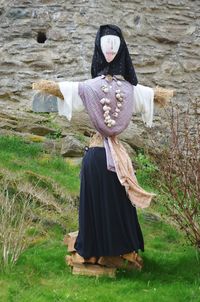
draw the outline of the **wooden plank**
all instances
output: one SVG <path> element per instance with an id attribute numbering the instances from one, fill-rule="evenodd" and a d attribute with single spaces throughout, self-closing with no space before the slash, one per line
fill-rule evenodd
<path id="1" fill-rule="evenodd" d="M 129 261 L 130 263 L 134 264 L 137 269 L 140 270 L 142 269 L 143 265 L 143 261 L 142 259 L 137 253 L 133 252 L 131 253 L 130 253 L 122 255 L 122 258 Z"/>
<path id="2" fill-rule="evenodd" d="M 142 268 L 134 263 L 127 261 L 129 260 L 124 259 L 120 256 L 106 256 L 104 257 L 100 257 L 98 261 L 98 264 L 108 267 L 112 267 L 120 269 L 125 269 L 130 270 L 135 269 L 139 270 Z"/>
<path id="3" fill-rule="evenodd" d="M 97 259 L 99 258 L 96 257 L 91 257 L 89 258 L 85 259 L 87 258 L 84 259 L 86 264 L 87 263 L 93 264 L 97 263 Z"/>
<path id="4" fill-rule="evenodd" d="M 76 252 L 71 255 L 72 259 L 73 265 L 76 264 L 81 264 L 85 262 L 84 258 L 77 253 Z"/>
<path id="5" fill-rule="evenodd" d="M 143 264 L 143 261 L 141 257 L 135 252 L 131 252 L 133 253 L 123 254 L 122 256 L 123 258 L 129 260 L 127 261 L 133 262 L 137 261 L 138 263 Z"/>
<path id="6" fill-rule="evenodd" d="M 72 266 L 73 266 L 73 264 L 72 257 L 69 255 L 68 254 L 65 258 L 65 260 L 67 264 L 67 265 Z"/>
<path id="7" fill-rule="evenodd" d="M 103 256 L 99 258 L 98 263 L 98 264 L 109 267 L 122 268 L 124 267 L 124 260 L 119 256 L 111 256 L 113 257 L 109 256 Z"/>
<path id="8" fill-rule="evenodd" d="M 114 278 L 116 275 L 116 268 L 112 268 L 104 267 L 99 265 L 87 264 L 74 264 L 72 272 L 75 275 L 79 275 L 96 276 L 108 276 L 112 278 Z"/>
<path id="9" fill-rule="evenodd" d="M 75 250 L 74 246 L 76 239 L 78 235 L 78 231 L 74 231 L 76 232 L 72 232 L 68 233 L 65 237 L 64 235 L 64 239 L 63 241 L 66 246 L 67 244 L 68 252 L 74 252 Z"/>
<path id="10" fill-rule="evenodd" d="M 136 270 L 141 271 L 142 267 L 143 266 L 137 265 L 139 264 L 129 262 L 128 260 L 124 260 L 124 266 L 122 268 L 125 270 Z"/>
<path id="11" fill-rule="evenodd" d="M 64 244 L 67 245 L 68 245 L 68 235 L 65 235 L 63 241 Z"/>
<path id="12" fill-rule="evenodd" d="M 95 264 L 97 262 L 97 258 L 95 257 L 93 257 L 86 259 L 81 256 L 76 252 L 72 252 L 71 255 L 68 255 L 65 257 L 66 261 L 67 264 L 73 266 L 73 264 L 84 263 Z"/>

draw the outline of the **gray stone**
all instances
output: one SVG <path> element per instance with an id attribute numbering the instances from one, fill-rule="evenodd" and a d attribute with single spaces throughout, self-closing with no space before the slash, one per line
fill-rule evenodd
<path id="1" fill-rule="evenodd" d="M 6 13 L 6 17 L 8 18 L 15 19 L 25 18 L 30 17 L 30 11 L 27 10 L 22 8 L 12 8 Z"/>
<path id="2" fill-rule="evenodd" d="M 53 96 L 47 95 L 44 94 L 39 92 L 40 93 L 35 94 L 33 98 L 32 108 L 34 112 L 56 112 L 58 111 L 57 102 L 57 98 Z"/>
<path id="3" fill-rule="evenodd" d="M 57 141 L 53 140 L 45 140 L 42 144 L 44 148 L 48 153 L 53 154 L 60 154 L 61 148 L 61 142 L 56 140 Z"/>
<path id="4" fill-rule="evenodd" d="M 5 121 L 4 123 L 4 121 L 0 121 L 0 128 L 3 129 L 12 130 L 10 129 L 15 130 L 17 129 L 17 126 Z"/>
<path id="5" fill-rule="evenodd" d="M 33 125 L 27 128 L 28 132 L 32 133 L 36 135 L 44 136 L 48 134 L 54 134 L 57 132 L 53 129 L 48 127 L 37 125 Z"/>
<path id="6" fill-rule="evenodd" d="M 62 139 L 61 155 L 62 155 L 65 157 L 78 157 L 83 155 L 84 151 L 85 145 L 76 138 L 74 134 L 70 134 L 70 132 L 67 136 Z"/>
<path id="7" fill-rule="evenodd" d="M 199 71 L 200 71 L 200 60 L 183 60 L 182 63 L 183 67 L 186 72 Z"/>

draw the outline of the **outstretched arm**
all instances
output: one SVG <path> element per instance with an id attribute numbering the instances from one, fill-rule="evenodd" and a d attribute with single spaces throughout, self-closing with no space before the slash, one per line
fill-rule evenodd
<path id="1" fill-rule="evenodd" d="M 83 103 L 80 96 L 79 95 L 79 82 L 73 82 L 69 81 L 61 82 L 57 82 L 46 80 L 42 80 L 36 83 L 33 83 L 32 87 L 34 90 L 38 90 L 47 94 L 50 94 L 59 98 L 57 99 L 58 109 L 58 114 L 61 115 L 65 116 L 70 121 L 72 117 L 72 112 L 75 111 L 82 111 L 84 108 Z"/>
<path id="2" fill-rule="evenodd" d="M 154 105 L 155 105 L 159 107 L 165 107 L 169 102 L 173 95 L 173 90 L 165 89 L 160 87 L 152 88 L 138 84 L 136 85 L 138 86 L 134 86 L 134 91 L 133 112 L 136 113 L 140 113 L 142 116 L 143 121 L 147 127 L 151 127 L 152 125 L 153 119 Z"/>
<path id="3" fill-rule="evenodd" d="M 47 94 L 50 94 L 54 96 L 58 97 L 63 100 L 64 100 L 64 97 L 60 90 L 59 84 L 53 81 L 47 80 L 42 80 L 38 82 L 32 84 L 32 89 L 41 91 Z"/>

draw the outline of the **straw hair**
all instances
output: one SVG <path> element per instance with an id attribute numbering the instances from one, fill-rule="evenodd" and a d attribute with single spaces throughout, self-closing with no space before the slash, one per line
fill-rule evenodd
<path id="1" fill-rule="evenodd" d="M 60 98 L 60 99 L 64 99 L 64 98 L 59 88 L 59 84 L 53 81 L 47 80 L 42 80 L 40 81 L 32 84 L 32 89 L 37 90 L 39 90 L 45 93 L 53 95 Z"/>
<path id="2" fill-rule="evenodd" d="M 154 100 L 155 104 L 159 106 L 160 107 L 164 107 L 168 105 L 170 101 L 174 94 L 174 90 L 170 89 L 160 88 L 162 87 L 156 86 L 154 89 Z"/>

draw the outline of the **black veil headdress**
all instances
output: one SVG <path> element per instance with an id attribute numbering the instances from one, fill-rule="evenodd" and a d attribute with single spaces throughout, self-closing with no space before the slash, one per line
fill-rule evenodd
<path id="1" fill-rule="evenodd" d="M 121 31 L 120 28 L 115 25 L 101 25 L 97 33 L 95 41 L 95 45 L 93 57 L 92 62 L 91 71 L 92 79 L 102 74 L 107 75 L 107 74 L 114 75 L 122 75 L 127 81 L 136 86 L 138 82 L 129 52 Z M 101 37 L 107 35 L 117 35 L 120 39 L 120 46 L 118 52 L 113 60 L 109 63 L 107 62 L 101 49 L 100 41 Z"/>

